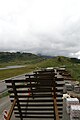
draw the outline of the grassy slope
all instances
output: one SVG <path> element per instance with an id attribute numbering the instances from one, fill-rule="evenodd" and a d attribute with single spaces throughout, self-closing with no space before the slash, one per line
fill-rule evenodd
<path id="1" fill-rule="evenodd" d="M 36 65 L 28 65 L 28 66 L 20 68 L 10 69 L 4 70 L 0 70 L 0 80 L 1 80 L 15 76 L 26 73 L 33 71 L 36 67 Z"/>
<path id="2" fill-rule="evenodd" d="M 0 70 L 0 80 L 4 79 L 18 75 L 33 71 L 36 67 L 36 65 L 34 64 L 38 63 L 44 59 L 43 57 L 40 57 L 34 54 L 28 53 L 22 53 L 18 52 L 16 53 L 4 52 L 0 52 L 0 67 L 3 67 L 17 65 L 23 65 L 27 66 L 23 68 L 10 69 L 4 70 Z"/>
<path id="3" fill-rule="evenodd" d="M 47 60 L 44 60 L 44 61 L 37 64 L 37 65 L 39 68 L 42 67 L 40 68 L 45 67 L 57 67 L 66 66 L 66 68 L 71 74 L 74 79 L 80 81 L 80 64 L 76 63 L 74 63 L 71 61 L 72 60 L 66 57 L 57 57 L 53 59 L 52 58 Z M 60 59 L 59 60 L 59 58 L 60 58 Z"/>
<path id="4" fill-rule="evenodd" d="M 13 65 L 20 65 L 33 64 L 39 62 L 45 58 L 41 57 L 40 57 L 34 54 L 30 53 L 22 53 L 18 52 L 14 53 L 6 52 L 0 52 L 0 67 L 3 67 Z"/>
<path id="5" fill-rule="evenodd" d="M 45 59 L 43 60 L 39 59 L 35 59 L 34 62 L 30 62 L 29 65 L 27 62 L 27 66 L 23 68 L 19 68 L 15 69 L 4 70 L 0 71 L 0 80 L 11 77 L 21 74 L 33 71 L 34 69 L 38 69 L 48 67 L 55 67 L 64 66 L 64 64 L 69 72 L 70 72 L 74 79 L 75 79 L 80 81 L 80 64 L 76 63 L 74 63 L 71 61 L 72 60 L 66 57 L 54 57 L 56 58 Z M 26 61 L 25 62 L 21 61 L 21 62 L 19 60 L 19 63 L 23 63 L 24 65 Z M 12 65 L 11 62 L 10 65 Z M 32 63 L 34 64 L 31 64 Z"/>

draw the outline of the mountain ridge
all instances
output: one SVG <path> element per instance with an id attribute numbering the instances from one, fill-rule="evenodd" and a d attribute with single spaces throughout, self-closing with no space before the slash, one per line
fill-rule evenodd
<path id="1" fill-rule="evenodd" d="M 21 61 L 31 60 L 42 59 L 42 60 L 47 59 L 51 59 L 51 58 L 53 59 L 58 58 L 56 59 L 60 62 L 65 59 L 72 62 L 73 63 L 80 63 L 80 59 L 75 58 L 71 58 L 63 56 L 53 56 L 38 54 L 29 53 L 23 52 L 0 52 L 0 62 L 13 62 L 18 60 Z"/>

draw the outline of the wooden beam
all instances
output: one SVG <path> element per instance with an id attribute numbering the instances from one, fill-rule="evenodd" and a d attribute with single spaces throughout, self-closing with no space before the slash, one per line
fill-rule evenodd
<path id="1" fill-rule="evenodd" d="M 60 120 L 59 117 L 58 109 L 57 104 L 56 98 L 53 98 L 54 102 L 54 106 L 55 116 L 56 120 Z"/>
<path id="2" fill-rule="evenodd" d="M 15 98 L 14 100 L 8 113 L 7 118 L 6 120 L 10 120 L 11 117 L 15 106 L 17 100 Z"/>
<path id="3" fill-rule="evenodd" d="M 17 93 L 15 84 L 15 80 L 12 80 L 12 85 L 15 97 L 14 97 L 16 100 L 17 105 L 20 115 L 20 119 L 23 120 L 22 114 L 20 106 L 19 99 Z"/>
<path id="4" fill-rule="evenodd" d="M 54 110 L 54 119 L 56 120 L 60 120 L 59 117 L 59 115 L 58 110 L 56 96 L 57 98 L 56 89 L 56 81 L 55 83 L 56 79 L 57 78 L 53 78 L 53 91 L 54 89 L 53 98 Z"/>

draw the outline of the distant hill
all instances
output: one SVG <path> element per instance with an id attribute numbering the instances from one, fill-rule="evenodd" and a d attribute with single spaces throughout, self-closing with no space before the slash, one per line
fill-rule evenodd
<path id="1" fill-rule="evenodd" d="M 46 58 L 46 60 L 49 59 L 53 60 L 53 58 L 55 62 L 63 63 L 66 62 L 76 63 L 80 63 L 80 59 L 74 58 L 70 58 L 62 56 L 58 56 L 56 57 L 52 56 L 54 57 L 45 55 L 38 54 L 36 55 L 31 53 L 27 53 L 23 52 L 24 53 L 18 52 L 11 52 L 13 53 L 9 52 L 0 52 L 0 63 L 3 62 L 1 63 L 5 62 L 9 62 L 22 61 L 30 61 L 34 60 L 39 59 L 45 60 Z"/>
<path id="2" fill-rule="evenodd" d="M 39 60 L 43 59 L 43 57 L 35 55 L 35 54 L 30 53 L 26 53 L 22 52 L 24 53 L 19 52 L 13 53 L 15 52 L 9 53 L 11 52 L 0 52 L 0 63 L 3 62 L 1 63 L 6 62 L 13 62 L 17 61 L 15 62 L 20 61 L 30 61 L 39 59 Z"/>
<path id="3" fill-rule="evenodd" d="M 36 55 L 46 58 L 54 58 L 54 56 L 45 55 L 39 54 Z"/>
<path id="4" fill-rule="evenodd" d="M 18 52 L 11 52 L 13 53 L 9 52 L 0 52 L 0 63 L 9 62 L 25 61 L 29 61 L 27 62 L 38 60 L 45 60 L 49 59 L 53 61 L 54 59 L 55 63 L 57 63 L 55 62 L 62 63 L 63 65 L 64 62 L 69 63 L 67 62 L 76 63 L 80 63 L 80 60 L 76 58 L 70 58 L 62 56 L 53 57 L 55 56 L 51 57 L 53 56 L 42 55 L 40 54 L 36 55 L 31 53 L 26 53 L 22 52 L 24 53 Z"/>
<path id="5" fill-rule="evenodd" d="M 56 57 L 44 59 L 42 62 L 39 63 L 40 67 L 55 67 L 64 66 L 72 64 L 71 59 L 67 57 L 62 56 L 58 56 Z"/>
<path id="6" fill-rule="evenodd" d="M 59 56 L 55 57 L 46 59 L 40 63 L 41 67 L 45 67 L 58 66 L 68 66 L 75 65 L 76 64 L 77 66 L 79 62 L 80 64 L 80 60 L 76 58 L 71 58 L 62 56 Z"/>
<path id="7" fill-rule="evenodd" d="M 75 58 L 71 58 L 71 62 L 76 63 L 80 63 L 80 59 Z"/>

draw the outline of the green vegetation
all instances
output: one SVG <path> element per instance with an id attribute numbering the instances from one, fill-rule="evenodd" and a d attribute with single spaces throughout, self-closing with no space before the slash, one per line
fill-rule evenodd
<path id="1" fill-rule="evenodd" d="M 59 56 L 57 57 L 48 59 L 41 62 L 36 65 L 40 68 L 44 67 L 42 68 L 49 67 L 60 67 L 65 66 L 67 70 L 71 73 L 71 77 L 72 76 L 74 80 L 76 80 L 80 81 L 80 60 L 78 60 L 78 62 L 73 61 L 75 62 L 72 61 L 74 60 L 67 57 Z"/>
<path id="2" fill-rule="evenodd" d="M 45 58 L 41 56 L 39 56 L 29 53 L 24 53 L 16 52 L 18 53 L 13 53 L 5 52 L 7 53 L 1 52 L 0 55 L 0 67 L 3 67 L 11 65 L 25 65 L 25 67 L 12 69 L 2 70 L 0 70 L 0 80 L 4 79 L 18 75 L 30 72 L 36 69 L 38 69 L 48 67 L 57 67 L 66 66 L 66 68 L 71 74 L 74 79 L 80 81 L 80 60 L 79 60 L 75 58 L 71 58 L 60 56 L 52 58 Z"/>
<path id="3" fill-rule="evenodd" d="M 36 65 L 30 65 L 25 67 L 12 69 L 0 70 L 0 80 L 8 78 L 22 74 L 27 73 L 33 71 L 36 67 Z"/>
<path id="4" fill-rule="evenodd" d="M 6 52 L 0 52 L 0 67 L 10 66 L 15 65 L 24 65 L 37 63 L 43 60 L 44 58 L 45 57 L 38 56 L 34 54 L 30 53 L 22 53 L 18 52 L 14 53 Z"/>
<path id="5" fill-rule="evenodd" d="M 1 94 L 0 93 L 0 98 L 4 97 L 9 95 L 8 91 L 5 92 Z"/>
<path id="6" fill-rule="evenodd" d="M 22 53 L 18 52 L 14 53 L 6 52 L 0 52 L 0 67 L 3 67 L 17 65 L 25 65 L 25 67 L 20 68 L 10 69 L 0 70 L 0 80 L 4 79 L 18 75 L 33 71 L 36 67 L 36 63 L 38 63 L 44 59 L 44 57 L 38 56 L 34 54 L 28 53 Z"/>

